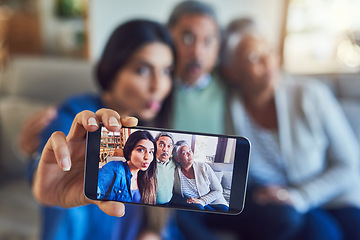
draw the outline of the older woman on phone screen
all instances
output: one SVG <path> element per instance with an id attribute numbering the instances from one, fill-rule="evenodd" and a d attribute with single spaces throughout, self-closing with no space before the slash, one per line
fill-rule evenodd
<path id="1" fill-rule="evenodd" d="M 174 190 L 174 196 L 171 202 L 174 205 L 188 208 L 189 207 L 201 210 L 220 211 L 228 211 L 228 205 L 222 193 L 223 191 L 222 187 L 214 172 L 208 164 L 194 161 L 193 153 L 186 141 L 179 141 L 174 145 L 173 155 L 176 161 L 180 164 L 175 171 Z"/>
<path id="2" fill-rule="evenodd" d="M 125 202 L 133 202 L 151 204 L 156 204 L 156 191 L 157 187 L 156 174 L 156 161 L 154 161 L 154 154 L 156 151 L 156 142 L 150 133 L 146 131 L 136 131 L 130 135 L 124 147 L 124 156 L 127 161 L 112 161 L 103 166 L 99 171 L 98 190 L 98 199 L 102 199 Z"/>

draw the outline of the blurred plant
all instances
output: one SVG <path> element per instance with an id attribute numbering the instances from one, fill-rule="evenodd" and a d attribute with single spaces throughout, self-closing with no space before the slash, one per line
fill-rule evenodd
<path id="1" fill-rule="evenodd" d="M 84 7 L 83 0 L 57 0 L 56 5 L 56 15 L 60 18 L 81 18 L 83 15 L 84 11 Z"/>

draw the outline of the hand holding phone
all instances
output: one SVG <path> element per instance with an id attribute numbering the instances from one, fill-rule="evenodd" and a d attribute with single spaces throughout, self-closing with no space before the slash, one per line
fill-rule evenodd
<path id="1" fill-rule="evenodd" d="M 230 214 L 239 214 L 243 207 L 247 178 L 250 144 L 246 138 L 235 136 L 229 136 L 140 127 L 124 128 L 117 132 L 111 131 L 105 127 L 101 127 L 98 131 L 88 133 L 87 142 L 85 185 L 85 195 L 92 200 L 113 201 L 118 201 L 126 203 L 147 205 Z"/>
<path id="2" fill-rule="evenodd" d="M 96 131 L 99 127 L 99 123 L 103 122 L 106 127 L 112 131 L 119 131 L 121 126 L 133 126 L 137 124 L 137 118 L 120 118 L 119 114 L 113 110 L 101 109 L 95 113 L 88 111 L 84 111 L 76 115 L 67 138 L 63 132 L 55 132 L 48 141 L 43 150 L 39 164 L 33 180 L 33 192 L 36 199 L 41 203 L 47 205 L 55 205 L 63 207 L 73 207 L 93 203 L 98 205 L 102 211 L 110 215 L 117 216 L 123 216 L 125 208 L 122 203 L 114 202 L 102 202 L 89 200 L 84 195 L 84 163 L 86 144 L 86 135 L 88 130 L 89 132 Z"/>

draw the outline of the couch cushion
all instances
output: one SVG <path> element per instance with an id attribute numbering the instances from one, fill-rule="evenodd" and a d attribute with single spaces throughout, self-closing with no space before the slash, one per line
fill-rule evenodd
<path id="1" fill-rule="evenodd" d="M 214 171 L 214 172 L 220 183 L 221 183 L 223 175 L 223 172 L 218 171 Z"/>
<path id="2" fill-rule="evenodd" d="M 28 99 L 13 97 L 6 97 L 1 99 L 0 100 L 0 161 L 1 169 L 9 172 L 23 172 L 25 168 L 25 156 L 19 151 L 18 146 L 18 139 L 21 127 L 24 120 L 36 111 L 41 109 L 46 106 L 44 103 L 36 101 L 32 101 Z"/>
<path id="3" fill-rule="evenodd" d="M 232 171 L 233 167 L 233 164 L 231 163 L 209 163 L 209 164 L 214 171 Z"/>
<path id="4" fill-rule="evenodd" d="M 233 169 L 233 164 L 229 163 L 209 163 L 209 164 L 215 173 L 221 184 L 223 189 L 223 195 L 226 201 L 229 203 L 230 197 L 231 188 Z"/>
<path id="5" fill-rule="evenodd" d="M 2 85 L 4 85 L 3 83 L 4 79 L 3 81 L 4 77 L 4 72 L 0 71 L 0 97 L 5 94 L 5 87 Z"/>
<path id="6" fill-rule="evenodd" d="M 233 172 L 231 171 L 224 171 L 221 183 L 223 188 L 223 193 L 224 197 L 229 204 L 230 199 L 231 187 L 232 180 L 232 176 Z"/>
<path id="7" fill-rule="evenodd" d="M 359 123 L 360 115 L 360 101 L 353 100 L 349 99 L 340 99 L 340 104 L 349 122 L 349 123 L 353 130 L 358 140 L 360 141 L 360 127 Z"/>
<path id="8" fill-rule="evenodd" d="M 96 89 L 92 74 L 92 68 L 91 64 L 83 60 L 77 60 L 64 58 L 24 57 L 19 57 L 12 60 L 2 84 L 4 88 L 10 95 L 14 95 L 40 101 L 44 101 L 46 103 L 55 103 L 63 100 L 72 95 L 87 91 L 95 91 Z"/>
<path id="9" fill-rule="evenodd" d="M 359 101 L 360 99 L 360 74 L 345 74 L 339 76 L 338 88 L 339 96 L 340 98 L 355 99 Z"/>
<path id="10" fill-rule="evenodd" d="M 0 98 L 4 97 L 4 95 L 6 95 L 8 91 L 7 84 L 5 84 L 9 81 L 11 81 L 11 71 L 8 70 L 8 66 L 5 70 L 1 71 L 0 72 Z"/>
<path id="11" fill-rule="evenodd" d="M 224 189 L 231 189 L 232 177 L 233 172 L 231 171 L 224 171 L 223 174 L 222 182 L 221 183 Z"/>

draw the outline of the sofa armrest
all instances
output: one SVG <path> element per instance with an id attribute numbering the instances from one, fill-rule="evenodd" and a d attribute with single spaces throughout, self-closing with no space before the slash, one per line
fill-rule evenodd
<path id="1" fill-rule="evenodd" d="M 92 65 L 84 60 L 76 60 L 64 58 L 24 57 L 19 57 L 13 59 L 6 71 L 6 75 L 2 81 L 3 88 L 7 93 L 9 95 L 31 99 L 48 103 L 56 103 L 62 101 L 72 95 L 89 91 L 94 92 L 96 91 L 96 85 L 92 73 Z"/>
<path id="2" fill-rule="evenodd" d="M 47 106 L 43 103 L 38 101 L 32 101 L 28 99 L 24 98 L 19 98 L 12 96 L 8 96 L 0 99 L 0 163 L 1 169 L 7 172 L 11 172 L 15 173 L 24 172 L 26 164 L 25 157 L 20 151 L 18 147 L 18 141 L 19 135 L 23 121 L 32 114 L 37 111 Z"/>

